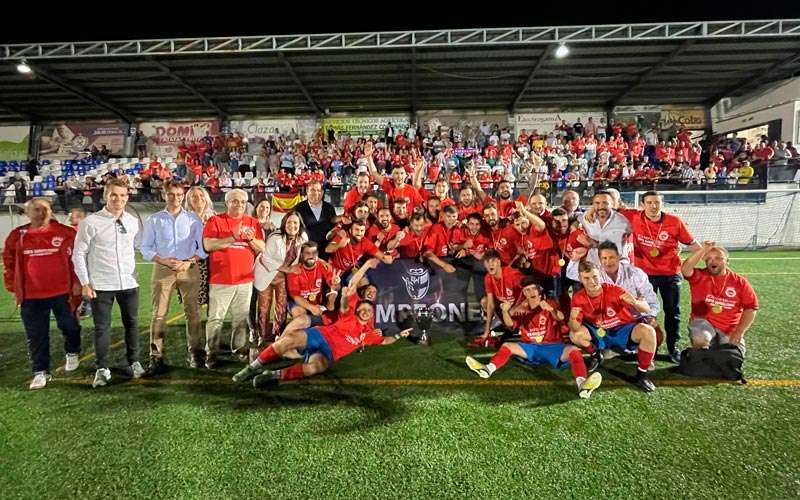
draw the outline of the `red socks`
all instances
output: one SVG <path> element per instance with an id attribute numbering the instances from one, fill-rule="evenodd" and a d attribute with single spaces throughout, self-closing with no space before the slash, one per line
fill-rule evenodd
<path id="1" fill-rule="evenodd" d="M 595 346 L 591 343 L 589 343 L 589 345 L 584 347 L 578 346 L 590 355 L 593 355 L 596 351 L 596 350 Z"/>
<path id="2" fill-rule="evenodd" d="M 513 354 L 511 352 L 504 344 L 495 355 L 491 358 L 490 362 L 498 369 L 505 365 Z"/>
<path id="3" fill-rule="evenodd" d="M 641 371 L 646 372 L 651 364 L 653 360 L 654 356 L 654 352 L 648 352 L 639 347 L 637 355 L 638 361 L 638 369 Z"/>
<path id="4" fill-rule="evenodd" d="M 570 367 L 572 372 L 575 377 L 587 378 L 587 368 L 583 359 L 582 352 L 579 350 L 573 350 L 569 353 L 568 358 L 570 363 Z"/>
<path id="5" fill-rule="evenodd" d="M 275 352 L 273 345 L 270 345 L 259 354 L 257 359 L 263 364 L 267 364 L 280 358 L 281 356 Z"/>
<path id="6" fill-rule="evenodd" d="M 303 369 L 304 367 L 303 363 L 298 363 L 281 370 L 280 371 L 280 380 L 289 380 L 302 378 L 304 377 L 304 373 Z"/>

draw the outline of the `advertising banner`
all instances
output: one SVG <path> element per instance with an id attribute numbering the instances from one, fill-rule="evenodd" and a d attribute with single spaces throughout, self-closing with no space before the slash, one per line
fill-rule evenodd
<path id="1" fill-rule="evenodd" d="M 583 111 L 565 111 L 543 112 L 530 112 L 518 113 L 513 116 L 513 120 L 516 136 L 524 129 L 530 134 L 535 130 L 539 134 L 545 135 L 552 131 L 564 121 L 571 126 L 579 120 L 585 125 L 590 117 L 595 124 L 599 124 L 601 118 L 607 119 L 606 114 L 603 110 L 587 110 Z"/>
<path id="2" fill-rule="evenodd" d="M 314 118 L 289 118 L 287 119 L 238 120 L 230 122 L 230 133 L 238 132 L 243 137 L 248 139 L 249 149 L 250 152 L 257 152 L 266 141 L 275 138 L 277 129 L 279 134 L 289 136 L 293 129 L 299 140 L 305 143 L 310 143 L 316 130 L 319 125 L 319 121 Z"/>
<path id="3" fill-rule="evenodd" d="M 389 115 L 384 116 L 355 117 L 327 117 L 322 120 L 322 127 L 327 140 L 329 128 L 334 130 L 337 138 L 341 135 L 348 135 L 355 138 L 374 136 L 378 138 L 384 137 L 384 133 L 388 123 L 391 123 L 395 131 L 395 135 L 400 131 L 405 132 L 410 123 L 408 115 Z"/>
<path id="4" fill-rule="evenodd" d="M 464 269 L 456 268 L 456 272 L 449 274 L 436 267 L 410 259 L 397 259 L 390 265 L 381 265 L 369 273 L 370 282 L 375 284 L 380 291 L 376 303 L 376 327 L 384 330 L 384 334 L 397 331 L 396 321 L 399 311 L 428 309 L 433 317 L 433 325 L 429 333 L 456 334 L 474 334 L 482 331 L 482 324 L 480 305 L 470 285 L 470 280 L 483 280 L 483 276 Z"/>
<path id="5" fill-rule="evenodd" d="M 101 149 L 104 144 L 112 155 L 124 155 L 125 140 L 130 128 L 121 122 L 73 123 L 61 123 L 43 125 L 39 140 L 40 144 L 39 159 L 55 160 L 78 159 L 84 157 L 83 152 L 88 151 L 93 147 Z"/>
<path id="6" fill-rule="evenodd" d="M 200 139 L 207 135 L 214 136 L 220 134 L 220 122 L 216 120 L 195 120 L 197 121 L 155 122 L 144 122 L 139 124 L 138 128 L 148 140 L 148 149 L 150 153 L 162 157 L 175 157 L 178 152 L 178 147 L 183 140 L 189 143 Z"/>
<path id="7" fill-rule="evenodd" d="M 618 121 L 624 124 L 635 123 L 640 131 L 645 130 L 655 124 L 659 130 L 671 130 L 676 131 L 685 126 L 689 130 L 705 130 L 708 125 L 705 108 L 701 106 L 620 106 L 615 108 L 613 117 Z"/>
<path id="8" fill-rule="evenodd" d="M 30 127 L 26 125 L 22 126 L 6 126 L 0 127 L 0 160 L 24 160 L 28 158 L 29 144 Z"/>
<path id="9" fill-rule="evenodd" d="M 442 137 L 447 136 L 451 128 L 461 133 L 464 140 L 469 141 L 474 139 L 483 123 L 485 123 L 490 127 L 497 125 L 501 130 L 509 126 L 509 113 L 501 112 L 473 113 L 465 112 L 457 112 L 450 110 L 443 110 L 441 111 L 420 111 L 418 114 L 418 119 L 423 132 L 434 134 L 439 131 Z"/>

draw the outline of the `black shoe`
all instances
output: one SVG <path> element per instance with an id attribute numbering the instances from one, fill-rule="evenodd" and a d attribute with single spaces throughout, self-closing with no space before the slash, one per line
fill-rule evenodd
<path id="1" fill-rule="evenodd" d="M 652 381 L 648 378 L 647 373 L 637 369 L 637 373 L 635 383 L 635 385 L 644 391 L 649 393 L 655 391 L 655 386 Z"/>
<path id="2" fill-rule="evenodd" d="M 216 358 L 210 356 L 206 358 L 205 363 L 205 367 L 210 370 L 213 370 L 217 368 L 218 364 Z"/>
<path id="3" fill-rule="evenodd" d="M 263 389 L 272 389 L 277 388 L 278 384 L 278 379 L 273 378 L 271 370 L 265 370 L 262 374 L 257 376 L 253 378 L 253 387 Z"/>
<path id="4" fill-rule="evenodd" d="M 679 350 L 675 349 L 669 352 L 669 361 L 674 364 L 680 364 L 681 356 L 681 354 Z"/>
<path id="5" fill-rule="evenodd" d="M 588 367 L 588 372 L 593 372 L 597 370 L 602 364 L 604 360 L 604 358 L 601 350 L 596 350 L 594 354 L 590 356 L 591 361 Z"/>
<path id="6" fill-rule="evenodd" d="M 149 365 L 146 371 L 146 376 L 153 376 L 157 375 L 162 374 L 166 371 L 166 367 L 161 357 L 151 356 Z"/>

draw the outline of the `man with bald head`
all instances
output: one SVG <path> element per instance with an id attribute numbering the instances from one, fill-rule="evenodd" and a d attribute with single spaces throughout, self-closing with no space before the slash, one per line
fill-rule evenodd
<path id="1" fill-rule="evenodd" d="M 693 348 L 708 348 L 713 345 L 726 344 L 737 345 L 745 353 L 744 335 L 753 323 L 759 306 L 757 297 L 752 287 L 745 277 L 732 271 L 728 266 L 728 253 L 726 249 L 711 242 L 706 241 L 682 263 L 681 272 L 690 285 L 692 309 L 689 325 L 689 335 Z M 696 268 L 701 259 L 705 261 L 705 268 Z"/>

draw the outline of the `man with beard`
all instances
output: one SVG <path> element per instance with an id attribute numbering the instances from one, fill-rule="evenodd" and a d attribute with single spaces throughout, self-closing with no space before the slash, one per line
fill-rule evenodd
<path id="1" fill-rule="evenodd" d="M 398 198 L 392 201 L 392 217 L 395 223 L 399 228 L 404 229 L 408 227 L 411 214 L 408 209 L 408 201 L 404 198 Z"/>
<path id="2" fill-rule="evenodd" d="M 427 225 L 425 216 L 421 214 L 414 214 L 411 219 L 408 229 L 397 247 L 400 257 L 414 259 L 419 262 L 428 261 L 448 273 L 454 272 L 455 268 L 450 264 L 439 258 L 431 246 L 431 237 L 432 225 Z"/>
<path id="3" fill-rule="evenodd" d="M 432 225 L 429 232 L 426 246 L 438 257 L 444 260 L 448 260 L 456 253 L 453 247 L 453 239 L 460 226 L 458 215 L 458 210 L 452 206 L 447 206 L 443 211 L 442 221 Z"/>
<path id="4" fill-rule="evenodd" d="M 499 369 L 507 363 L 511 356 L 515 356 L 535 365 L 548 364 L 555 368 L 571 367 L 581 399 L 589 398 L 594 390 L 601 385 L 602 377 L 598 371 L 589 376 L 580 348 L 563 343 L 561 329 L 565 316 L 558 308 L 557 304 L 546 299 L 541 288 L 535 282 L 534 277 L 526 277 L 522 284 L 523 301 L 512 307 L 511 303 L 505 302 L 500 305 L 505 326 L 521 333 L 521 342 L 504 342 L 488 364 L 484 365 L 470 356 L 466 357 L 466 365 L 482 378 L 488 379 Z"/>
<path id="5" fill-rule="evenodd" d="M 350 271 L 354 271 L 358 269 L 359 261 L 364 255 L 370 255 L 376 257 L 382 262 L 386 264 L 391 264 L 394 259 L 390 256 L 385 254 L 380 250 L 370 241 L 364 238 L 366 231 L 365 223 L 361 221 L 355 221 L 351 224 L 349 235 L 341 236 L 337 236 L 327 246 L 326 251 L 331 257 L 330 262 L 333 267 L 341 272 L 343 277 L 343 281 L 349 277 Z"/>
<path id="6" fill-rule="evenodd" d="M 343 206 L 345 213 L 350 213 L 356 204 L 364 200 L 364 196 L 371 192 L 372 192 L 372 185 L 369 174 L 366 172 L 360 172 L 356 178 L 356 185 L 350 190 L 346 194 Z"/>
<path id="7" fill-rule="evenodd" d="M 456 206 L 458 213 L 458 221 L 464 221 L 472 213 L 480 213 L 483 209 L 483 204 L 476 199 L 472 188 L 467 186 L 461 189 L 459 193 L 459 200 Z"/>
<path id="8" fill-rule="evenodd" d="M 515 202 L 512 197 L 512 188 L 510 183 L 506 181 L 499 182 L 496 189 L 497 200 L 487 195 L 482 187 L 475 177 L 471 176 L 471 182 L 472 188 L 477 194 L 478 199 L 486 206 L 490 203 L 494 204 L 497 208 L 500 219 L 506 219 L 510 218 L 511 214 L 515 209 Z"/>
<path id="9" fill-rule="evenodd" d="M 439 222 L 440 217 L 441 205 L 441 200 L 436 197 L 431 197 L 426 200 L 425 205 L 425 215 L 428 221 L 432 224 Z M 447 206 L 453 206 L 452 204 Z"/>
<path id="10" fill-rule="evenodd" d="M 757 296 L 746 278 L 732 271 L 728 266 L 728 251 L 710 241 L 706 241 L 682 263 L 681 272 L 690 285 L 692 309 L 689 325 L 689 335 L 693 348 L 707 348 L 712 345 L 725 344 L 737 345 L 745 353 L 744 335 L 753 323 L 759 306 Z M 705 260 L 706 268 L 696 268 L 700 260 Z"/>
<path id="11" fill-rule="evenodd" d="M 598 267 L 590 262 L 582 262 L 579 267 L 579 275 L 583 288 L 572 297 L 572 306 L 569 319 L 570 337 L 572 343 L 589 353 L 594 359 L 589 371 L 594 371 L 603 361 L 602 350 L 615 347 L 623 349 L 637 349 L 637 360 L 638 364 L 635 381 L 636 385 L 645 392 L 653 392 L 655 387 L 646 374 L 653 360 L 656 347 L 656 333 L 652 327 L 644 323 L 637 323 L 631 312 L 631 308 L 641 314 L 649 313 L 650 309 L 646 301 L 634 297 L 624 289 L 615 285 L 602 282 Z"/>
<path id="12" fill-rule="evenodd" d="M 417 189 L 406 183 L 407 173 L 401 164 L 393 167 L 391 177 L 381 175 L 377 170 L 372 155 L 372 144 L 367 142 L 364 147 L 364 152 L 368 161 L 368 168 L 374 182 L 380 185 L 387 197 L 387 201 L 390 205 L 395 199 L 404 198 L 407 200 L 409 212 L 413 212 L 415 206 L 423 201 Z"/>
<path id="13" fill-rule="evenodd" d="M 483 226 L 482 230 L 484 234 L 491 242 L 491 248 L 497 249 L 497 245 L 499 240 L 501 231 L 505 228 L 505 221 L 501 221 L 496 206 L 493 204 L 487 204 L 483 210 Z"/>
<path id="14" fill-rule="evenodd" d="M 682 279 L 680 273 L 681 262 L 679 254 L 681 244 L 690 246 L 692 252 L 699 250 L 700 246 L 684 223 L 678 216 L 662 212 L 663 196 L 655 191 L 649 191 L 642 196 L 643 210 L 619 208 L 620 213 L 628 219 L 632 228 L 634 254 L 636 265 L 646 273 L 653 288 L 660 293 L 664 306 L 664 325 L 666 333 L 666 344 L 670 358 L 673 363 L 680 363 L 680 352 L 678 347 L 680 318 L 680 292 Z"/>
<path id="15" fill-rule="evenodd" d="M 368 231 L 370 229 L 371 225 L 369 221 L 369 216 L 370 214 L 368 205 L 364 202 L 358 202 L 353 208 L 352 214 L 345 214 L 340 217 L 337 217 L 338 220 L 334 228 L 325 236 L 329 242 L 335 236 L 345 236 L 353 222 L 358 221 L 363 222 Z"/>
<path id="16" fill-rule="evenodd" d="M 586 235 L 591 241 L 592 246 L 588 252 L 587 259 L 596 265 L 600 264 L 597 252 L 597 246 L 604 241 L 611 241 L 620 249 L 625 249 L 627 237 L 631 232 L 631 228 L 627 219 L 613 208 L 613 196 L 605 191 L 599 191 L 593 196 L 592 207 L 584 214 L 580 214 L 578 218 Z M 628 261 L 628 255 L 622 250 L 622 259 Z"/>
<path id="17" fill-rule="evenodd" d="M 341 272 L 332 268 L 329 264 L 318 258 L 318 248 L 316 242 L 306 242 L 301 246 L 300 255 L 300 262 L 292 267 L 286 275 L 287 285 L 287 290 L 290 300 L 288 307 L 294 321 L 302 316 L 310 316 L 310 327 L 322 324 L 321 316 L 323 312 L 329 309 L 333 309 L 341 280 Z M 328 286 L 328 292 L 323 296 L 323 282 Z"/>
<path id="18" fill-rule="evenodd" d="M 366 238 L 376 244 L 380 250 L 389 255 L 396 257 L 397 253 L 396 248 L 399 243 L 405 236 L 405 232 L 400 229 L 393 221 L 391 211 L 387 208 L 382 208 L 378 210 L 376 223 L 367 230 Z"/>

